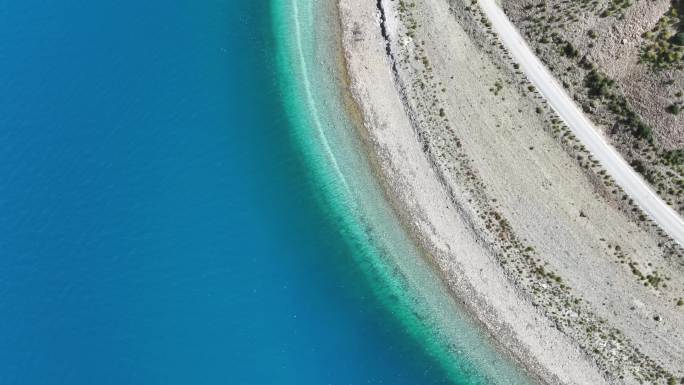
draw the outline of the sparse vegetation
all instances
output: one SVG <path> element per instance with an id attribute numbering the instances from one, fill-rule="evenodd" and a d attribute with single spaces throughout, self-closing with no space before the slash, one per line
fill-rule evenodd
<path id="1" fill-rule="evenodd" d="M 674 103 L 667 107 L 667 111 L 672 114 L 675 115 L 679 115 L 679 114 L 681 111 L 682 107 L 680 103 Z"/>
<path id="2" fill-rule="evenodd" d="M 646 46 L 642 49 L 641 57 L 642 61 L 649 63 L 654 69 L 663 69 L 670 68 L 674 66 L 681 66 L 681 62 L 684 57 L 684 32 L 678 32 L 677 28 L 681 28 L 681 21 L 674 3 L 669 11 L 660 19 L 654 29 L 645 33 L 643 37 L 647 42 Z"/>
<path id="3" fill-rule="evenodd" d="M 609 110 L 618 116 L 618 123 L 630 128 L 633 134 L 637 138 L 652 141 L 652 129 L 642 121 L 632 109 L 628 105 L 624 96 L 615 89 L 615 82 L 603 74 L 599 72 L 590 64 L 585 64 L 585 66 L 591 68 L 585 79 L 585 87 L 587 88 L 589 96 L 594 99 L 604 99 Z"/>
<path id="4" fill-rule="evenodd" d="M 659 71 L 652 71 L 653 76 L 661 77 L 660 88 L 648 90 L 649 94 L 662 97 L 665 92 L 671 99 L 661 107 L 660 113 L 672 114 L 667 119 L 653 120 L 653 116 L 644 115 L 646 119 L 642 118 L 642 109 L 652 109 L 642 103 L 635 109 L 637 101 L 629 99 L 618 84 L 599 69 L 591 60 L 597 53 L 592 50 L 596 41 L 606 48 L 606 43 L 615 44 L 602 38 L 603 34 L 611 28 L 623 37 L 617 44 L 623 44 L 631 39 L 615 28 L 625 29 L 630 21 L 623 21 L 622 16 L 626 14 L 634 1 L 610 0 L 592 0 L 531 2 L 518 6 L 514 0 L 505 0 L 504 5 L 508 4 L 510 15 L 526 35 L 536 53 L 542 60 L 559 78 L 563 86 L 573 97 L 581 108 L 598 124 L 606 127 L 608 136 L 629 162 L 640 160 L 642 174 L 662 197 L 679 212 L 684 214 L 684 165 L 674 167 L 662 157 L 665 151 L 654 132 L 679 132 L 674 125 L 684 107 L 682 88 L 664 91 L 670 86 L 681 83 L 676 79 L 681 73 L 667 71 L 684 69 L 684 61 L 679 55 L 684 49 L 684 23 L 679 15 L 684 11 L 684 0 L 672 0 L 672 5 L 653 30 L 644 35 L 645 39 L 639 55 L 641 60 Z M 599 14 L 610 19 L 591 24 L 587 30 L 581 30 L 578 20 L 585 19 L 600 20 Z M 660 131 L 665 127 L 670 131 Z M 676 134 L 666 134 L 670 138 Z"/>
<path id="5" fill-rule="evenodd" d="M 589 95 L 596 98 L 605 97 L 609 96 L 611 92 L 614 85 L 614 81 L 608 78 L 604 75 L 600 73 L 595 69 L 592 69 L 587 75 L 585 79 L 585 85 L 588 89 Z"/>
<path id="6" fill-rule="evenodd" d="M 579 52 L 570 42 L 566 42 L 562 52 L 568 57 L 571 58 L 575 58 L 579 56 Z"/>
<path id="7" fill-rule="evenodd" d="M 611 0 L 606 8 L 601 12 L 600 16 L 604 18 L 609 16 L 624 17 L 624 11 L 632 5 L 631 0 Z"/>
<path id="8" fill-rule="evenodd" d="M 493 95 L 498 95 L 502 88 L 503 88 L 503 84 L 501 80 L 500 79 L 495 82 L 494 87 L 490 88 L 489 90 L 495 94 Z"/>

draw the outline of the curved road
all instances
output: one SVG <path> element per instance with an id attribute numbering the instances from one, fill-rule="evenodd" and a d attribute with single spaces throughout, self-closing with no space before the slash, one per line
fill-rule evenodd
<path id="1" fill-rule="evenodd" d="M 547 69 L 536 56 L 499 6 L 492 0 L 479 0 L 480 6 L 504 45 L 530 81 L 532 82 L 562 119 L 586 148 L 601 164 L 608 173 L 634 201 L 645 212 L 668 234 L 681 245 L 684 246 L 684 220 L 655 193 L 646 182 L 617 152 L 606 140 L 579 108 Z"/>

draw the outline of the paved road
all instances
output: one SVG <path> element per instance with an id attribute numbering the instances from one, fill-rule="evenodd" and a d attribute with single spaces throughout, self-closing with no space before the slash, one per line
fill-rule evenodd
<path id="1" fill-rule="evenodd" d="M 480 5 L 504 45 L 529 79 L 537 88 L 591 154 L 598 160 L 608 173 L 639 206 L 666 232 L 680 244 L 684 246 L 684 220 L 658 196 L 606 140 L 601 133 L 575 104 L 573 100 L 536 56 L 499 6 L 492 0 L 479 0 Z"/>

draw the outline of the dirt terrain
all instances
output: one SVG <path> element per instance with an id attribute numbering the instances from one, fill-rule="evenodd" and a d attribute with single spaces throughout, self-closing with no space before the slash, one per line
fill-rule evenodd
<path id="1" fill-rule="evenodd" d="M 463 302 L 504 347 L 545 383 L 666 383 L 684 376 L 684 346 L 682 302 L 684 283 L 681 250 L 667 239 L 635 209 L 544 103 L 503 50 L 475 3 L 456 0 L 366 2 L 361 0 L 340 0 L 345 52 L 354 97 L 363 115 L 366 135 L 387 185 L 390 200 L 445 278 L 455 297 Z"/>
<path id="2" fill-rule="evenodd" d="M 664 199 L 681 214 L 684 210 L 684 114 L 680 111 L 684 106 L 684 26 L 679 15 L 684 9 L 684 0 L 598 0 L 594 1 L 530 0 L 502 0 L 502 5 L 508 16 L 523 33 L 537 54 L 563 83 L 566 88 L 621 153 L 645 178 Z"/>

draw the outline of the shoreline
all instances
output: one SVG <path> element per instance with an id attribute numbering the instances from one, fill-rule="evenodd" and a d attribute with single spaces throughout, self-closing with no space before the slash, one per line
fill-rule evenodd
<path id="1" fill-rule="evenodd" d="M 382 187 L 385 198 L 397 216 L 402 227 L 419 250 L 421 257 L 434 271 L 450 294 L 456 306 L 479 330 L 502 357 L 523 369 L 530 383 L 553 383 L 553 375 L 542 368 L 535 359 L 517 349 L 512 349 L 510 345 L 514 339 L 509 331 L 508 344 L 502 342 L 502 332 L 499 328 L 498 336 L 482 317 L 487 312 L 477 308 L 482 304 L 477 304 L 476 300 L 467 301 L 462 294 L 476 291 L 468 282 L 462 282 L 462 287 L 458 289 L 462 296 L 454 292 L 454 288 L 448 273 L 432 255 L 419 232 L 411 223 L 412 211 L 408 209 L 397 195 L 393 193 L 393 184 L 384 173 L 381 157 L 374 147 L 371 130 L 366 126 L 359 102 L 352 96 L 353 80 L 349 72 L 349 66 L 347 56 L 348 52 L 343 48 L 340 63 L 344 81 L 343 82 L 347 112 L 354 123 L 371 166 L 371 170 Z M 334 0 L 338 3 L 337 15 L 341 24 L 340 39 L 344 41 L 344 18 L 340 16 L 339 6 L 345 0 Z"/>
<path id="2" fill-rule="evenodd" d="M 407 238 L 407 233 L 396 217 L 396 212 L 389 204 L 382 185 L 375 192 L 375 185 L 381 181 L 376 168 L 368 167 L 369 175 L 364 176 L 366 164 L 354 163 L 355 156 L 371 161 L 370 157 L 360 151 L 365 144 L 358 125 L 346 125 L 340 121 L 353 116 L 348 110 L 350 99 L 343 97 L 347 90 L 338 83 L 328 84 L 331 79 L 338 80 L 345 75 L 331 72 L 331 68 L 345 69 L 344 64 L 330 59 L 344 57 L 334 55 L 329 40 L 319 38 L 327 35 L 328 15 L 321 10 L 328 4 L 337 8 L 336 1 L 307 8 L 307 2 L 300 2 L 301 25 L 305 30 L 302 36 L 306 41 L 295 44 L 305 44 L 309 68 L 301 68 L 296 46 L 290 46 L 284 61 L 295 64 L 288 71 L 299 72 L 292 87 L 301 87 L 301 76 L 309 77 L 306 81 L 320 82 L 311 84 L 319 119 L 323 119 L 325 138 L 321 138 L 312 125 L 311 107 L 303 100 L 292 105 L 291 110 L 296 120 L 293 124 L 300 127 L 296 135 L 315 171 L 314 176 L 324 189 L 321 199 L 330 215 L 342 222 L 342 229 L 355 252 L 355 256 L 371 283 L 374 293 L 406 330 L 408 337 L 422 346 L 422 350 L 438 363 L 452 381 L 467 384 L 526 384 L 518 370 L 499 354 L 467 315 L 455 308 L 457 304 L 436 275 L 437 269 L 427 265 L 428 260 L 420 258 L 415 241 Z M 343 173 L 348 174 L 349 189 L 340 190 L 334 185 L 339 183 L 329 169 L 331 163 L 318 142 L 323 139 L 329 141 Z M 307 26 L 321 27 L 323 35 L 307 30 Z M 301 98 L 302 90 L 293 89 L 292 97 Z M 346 99 L 346 103 L 338 103 L 343 111 L 338 111 L 335 100 Z M 309 33 L 318 38 L 310 41 Z M 318 17 L 315 24 L 309 19 Z M 335 18 L 334 22 L 339 26 L 340 20 Z"/>
<path id="3" fill-rule="evenodd" d="M 380 27 L 376 9 L 354 0 L 339 0 L 346 63 L 352 94 L 363 119 L 362 135 L 368 143 L 369 158 L 374 159 L 375 173 L 385 190 L 385 194 L 407 231 L 423 251 L 425 257 L 452 292 L 454 298 L 502 348 L 533 375 L 545 383 L 615 383 L 618 374 L 608 373 L 604 364 L 597 365 L 596 358 L 587 356 L 586 349 L 566 330 L 561 331 L 557 324 L 559 320 L 550 319 L 540 311 L 536 299 L 530 297 L 511 274 L 495 260 L 502 246 L 477 233 L 478 223 L 468 202 L 476 199 L 468 188 L 461 187 L 446 173 L 426 142 L 427 135 L 415 126 L 428 124 L 420 121 L 420 109 L 400 90 L 407 88 L 401 74 L 392 74 L 392 67 L 403 61 L 395 59 L 390 66 L 384 47 L 383 27 L 398 36 L 398 9 L 384 21 L 386 25 Z M 485 269 L 488 283 L 496 282 L 500 290 L 485 289 L 478 281 L 477 268 L 481 274 Z M 404 38 L 386 42 L 388 49 L 397 49 L 397 40 L 406 45 L 413 43 Z M 508 313 L 528 313 L 526 325 Z M 491 298 L 507 292 L 513 293 L 503 300 Z M 476 263 L 472 259 L 487 256 L 488 261 Z M 564 292 L 566 286 L 559 283 L 557 291 Z M 555 347 L 541 341 L 552 340 Z M 460 257 L 454 248 L 462 252 Z M 558 357 L 564 357 L 560 364 Z"/>
<path id="4" fill-rule="evenodd" d="M 374 160 L 375 174 L 384 188 L 386 197 L 399 217 L 404 228 L 420 249 L 426 262 L 431 265 L 451 294 L 453 299 L 492 341 L 503 356 L 521 366 L 531 378 L 530 382 L 547 383 L 562 383 L 556 377 L 536 361 L 529 353 L 524 351 L 516 340 L 515 333 L 507 330 L 505 325 L 496 318 L 492 313 L 484 298 L 477 298 L 477 289 L 467 280 L 454 281 L 454 277 L 459 276 L 439 262 L 439 258 L 434 256 L 441 252 L 430 245 L 430 241 L 426 239 L 422 229 L 418 228 L 410 219 L 417 214 L 406 202 L 397 191 L 402 189 L 397 187 L 398 178 L 386 175 L 393 166 L 382 154 L 385 150 L 378 148 L 377 138 L 374 134 L 374 125 L 366 120 L 358 123 L 367 141 L 367 149 L 369 158 Z M 364 104 L 362 99 L 355 97 L 355 109 L 360 109 Z M 353 76 L 348 75 L 351 82 L 349 86 L 351 90 L 355 87 Z M 349 70 L 350 52 L 346 50 L 347 69 Z M 346 31 L 345 39 L 348 39 L 348 31 Z M 340 21 L 345 24 L 344 16 Z M 346 0 L 341 0 L 341 5 Z"/>
<path id="5" fill-rule="evenodd" d="M 431 254 L 421 239 L 420 232 L 413 228 L 410 220 L 411 214 L 410 210 L 406 209 L 398 197 L 392 193 L 392 184 L 383 171 L 382 161 L 374 148 L 371 132 L 367 127 L 359 104 L 352 94 L 353 80 L 350 74 L 345 49 L 341 46 L 340 69 L 344 86 L 341 91 L 344 96 L 346 110 L 356 130 L 371 167 L 371 171 L 381 187 L 385 198 L 399 220 L 401 226 L 411 240 L 416 246 L 422 258 L 439 278 L 446 290 L 453 291 L 447 273 L 440 267 L 439 263 Z M 539 376 L 538 363 L 531 363 L 531 358 L 526 362 L 516 355 L 507 347 L 500 343 L 500 337 L 497 337 L 481 318 L 482 312 L 478 312 L 474 305 L 449 292 L 455 305 L 469 321 L 473 323 L 497 352 L 506 360 L 522 368 L 529 377 L 530 383 L 543 383 L 542 378 L 549 375 Z M 344 41 L 344 20 L 341 16 L 339 7 L 343 0 L 335 0 L 337 4 L 335 12 L 340 22 L 340 28 L 339 35 L 340 41 Z M 465 287 L 462 291 L 473 291 L 472 287 Z"/>

